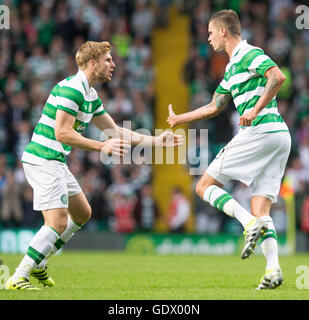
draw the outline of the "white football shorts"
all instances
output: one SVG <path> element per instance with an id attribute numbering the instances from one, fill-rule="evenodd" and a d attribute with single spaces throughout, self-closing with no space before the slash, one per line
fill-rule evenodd
<path id="1" fill-rule="evenodd" d="M 211 163 L 205 173 L 207 173 L 219 182 L 224 185 L 230 180 L 237 180 L 249 186 L 252 186 L 252 196 L 263 196 L 269 199 L 274 203 L 276 203 L 285 169 L 289 155 L 291 146 L 291 138 L 289 132 L 259 133 L 246 132 L 246 130 L 241 130 L 225 147 L 220 150 L 216 157 Z"/>
<path id="2" fill-rule="evenodd" d="M 68 208 L 69 197 L 78 194 L 82 191 L 77 181 L 69 170 L 66 164 L 56 161 L 52 161 L 51 164 L 35 165 L 27 163 L 23 163 L 23 166 L 26 178 L 28 182 L 33 189 L 34 198 L 33 201 L 33 209 L 39 211 L 60 208 Z"/>

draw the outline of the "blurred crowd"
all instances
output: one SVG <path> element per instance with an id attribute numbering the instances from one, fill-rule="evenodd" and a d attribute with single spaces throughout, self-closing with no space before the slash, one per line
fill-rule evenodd
<path id="1" fill-rule="evenodd" d="M 20 162 L 21 155 L 31 136 L 52 87 L 59 81 L 77 72 L 75 53 L 82 43 L 88 40 L 111 42 L 113 49 L 112 53 L 116 66 L 112 81 L 96 87 L 106 110 L 121 126 L 125 120 L 131 120 L 133 130 L 144 128 L 153 133 L 155 100 L 154 85 L 155 72 L 151 48 L 154 27 L 168 25 L 168 7 L 173 0 L 35 0 L 31 1 L 9 0 L 4 2 L 10 9 L 10 30 L 0 30 L 0 227 L 39 227 L 42 222 L 40 214 L 34 214 L 32 207 L 32 190 L 26 182 Z M 287 79 L 278 96 L 279 110 L 290 128 L 293 142 L 293 147 L 287 169 L 286 176 L 295 195 L 297 210 L 297 226 L 305 230 L 303 219 L 309 215 L 309 52 L 309 33 L 295 27 L 295 3 L 291 0 L 250 1 L 217 0 L 211 1 L 205 0 L 175 1 L 190 18 L 191 48 L 182 74 L 190 89 L 191 107 L 196 108 L 210 101 L 213 93 L 223 76 L 227 58 L 224 54 L 213 52 L 208 44 L 208 18 L 216 9 L 231 8 L 239 13 L 242 25 L 242 35 L 249 43 L 260 47 L 275 60 L 285 74 Z M 102 165 L 99 154 L 73 149 L 67 161 L 71 171 L 78 180 L 93 209 L 93 217 L 86 227 L 91 230 L 105 229 L 121 232 L 131 232 L 137 230 L 153 230 L 160 213 L 152 192 L 152 166 L 147 164 L 133 165 Z M 219 117 L 194 123 L 192 128 L 209 128 L 209 161 L 213 158 L 223 145 L 229 141 L 238 130 L 238 115 L 232 103 Z M 238 232 L 239 225 L 221 213 L 196 198 L 194 211 L 197 232 Z M 189 213 L 188 204 L 181 191 L 175 188 L 170 207 L 171 215 L 169 219 L 172 229 L 181 231 Z M 250 189 L 240 184 L 232 183 L 226 186 L 232 194 L 246 207 L 250 206 Z M 279 232 L 286 229 L 285 201 L 281 197 L 272 212 Z M 91 124 L 85 134 L 92 139 L 100 139 L 100 131 Z M 179 206 L 179 219 L 175 218 Z"/>
<path id="2" fill-rule="evenodd" d="M 248 0 L 232 1 L 220 1 L 196 0 L 192 6 L 190 28 L 192 39 L 189 57 L 184 69 L 184 77 L 190 89 L 191 104 L 192 108 L 196 108 L 211 100 L 213 93 L 223 76 L 228 57 L 223 53 L 214 53 L 208 43 L 208 19 L 214 11 L 229 8 L 235 10 L 239 15 L 242 27 L 242 36 L 248 43 L 261 48 L 275 61 L 286 76 L 286 80 L 277 96 L 278 106 L 279 111 L 285 120 L 290 130 L 292 138 L 292 148 L 285 175 L 285 181 L 294 195 L 297 219 L 296 223 L 298 228 L 309 233 L 309 32 L 305 29 L 297 29 L 296 24 L 297 15 L 296 8 L 301 3 L 291 0 L 252 1 Z M 211 161 L 217 153 L 238 131 L 239 115 L 232 101 L 229 106 L 217 117 L 210 120 L 204 120 L 193 124 L 192 128 L 209 128 L 209 161 Z M 196 225 L 198 231 L 215 233 L 219 231 L 240 232 L 238 223 L 196 198 Z M 272 214 L 279 233 L 286 231 L 287 211 L 282 192 L 278 202 L 272 209 Z M 250 211 L 250 188 L 238 183 L 229 183 L 226 187 L 243 206 Z"/>

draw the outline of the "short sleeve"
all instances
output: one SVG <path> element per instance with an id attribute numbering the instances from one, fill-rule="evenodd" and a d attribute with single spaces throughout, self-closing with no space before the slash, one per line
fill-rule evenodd
<path id="1" fill-rule="evenodd" d="M 57 108 L 61 110 L 65 111 L 75 116 L 76 118 L 79 109 L 83 104 L 84 101 L 83 94 L 79 91 L 73 88 L 64 86 L 58 88 L 57 93 L 56 100 L 57 98 Z"/>
<path id="2" fill-rule="evenodd" d="M 99 116 L 104 114 L 105 113 L 107 112 L 105 110 L 103 104 L 100 98 L 98 96 L 98 98 L 95 102 L 96 107 L 95 108 L 94 114 L 92 115 L 97 116 Z"/>
<path id="3" fill-rule="evenodd" d="M 265 72 L 271 67 L 276 66 L 278 65 L 267 55 L 260 49 L 255 49 L 251 51 L 242 59 L 242 64 L 244 68 L 245 69 L 252 73 L 255 73 L 261 76 L 264 76 Z"/>
<path id="4" fill-rule="evenodd" d="M 228 88 L 227 83 L 225 79 L 223 79 L 215 91 L 215 92 L 223 94 L 230 94 L 230 90 Z"/>

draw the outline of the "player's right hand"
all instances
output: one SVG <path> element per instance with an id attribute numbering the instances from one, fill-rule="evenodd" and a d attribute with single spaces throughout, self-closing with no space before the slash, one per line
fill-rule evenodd
<path id="1" fill-rule="evenodd" d="M 101 151 L 110 156 L 113 155 L 117 155 L 122 157 L 127 153 L 130 146 L 130 144 L 125 140 L 117 138 L 112 138 L 103 142 L 103 146 L 101 149 Z"/>
<path id="2" fill-rule="evenodd" d="M 167 121 L 170 126 L 170 128 L 172 128 L 178 124 L 177 121 L 177 117 L 172 108 L 172 106 L 170 103 L 168 107 L 169 113 L 169 117 L 168 115 Z"/>

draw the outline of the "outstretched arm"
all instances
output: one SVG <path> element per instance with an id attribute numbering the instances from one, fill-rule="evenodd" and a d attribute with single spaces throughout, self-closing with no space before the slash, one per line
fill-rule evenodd
<path id="1" fill-rule="evenodd" d="M 148 147 L 154 146 L 159 147 L 171 147 L 181 145 L 183 141 L 183 137 L 179 135 L 175 135 L 170 132 L 165 132 L 158 136 L 147 135 L 141 134 L 123 127 L 118 126 L 114 121 L 111 116 L 106 113 L 105 114 L 98 116 L 92 118 L 92 122 L 102 131 L 109 135 L 123 139 L 128 142 L 134 145 L 140 144 L 140 145 Z"/>
<path id="2" fill-rule="evenodd" d="M 168 106 L 169 110 L 169 116 L 167 120 L 171 128 L 172 128 L 178 125 L 198 120 L 203 119 L 208 119 L 217 116 L 221 112 L 231 99 L 231 94 L 224 94 L 215 92 L 213 96 L 212 101 L 208 104 L 201 107 L 193 111 L 177 115 L 174 112 L 171 104 Z"/>
<path id="3" fill-rule="evenodd" d="M 73 129 L 74 124 L 76 118 L 72 115 L 62 110 L 57 110 L 55 124 L 55 136 L 56 140 L 60 142 L 76 148 L 88 151 L 101 151 L 107 154 L 113 154 L 123 156 L 128 151 L 123 148 L 128 147 L 126 142 L 121 139 L 110 139 L 104 142 L 98 141 L 84 137 Z"/>
<path id="4" fill-rule="evenodd" d="M 285 77 L 278 67 L 275 66 L 268 69 L 265 73 L 265 77 L 267 78 L 267 82 L 263 93 L 251 111 L 244 115 L 240 117 L 239 125 L 244 126 L 251 126 L 252 122 L 258 115 L 260 111 L 266 107 L 266 106 L 274 97 L 277 94 L 286 78 Z"/>

